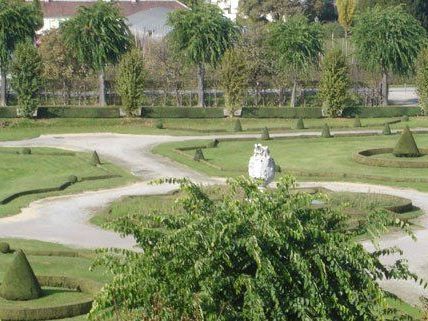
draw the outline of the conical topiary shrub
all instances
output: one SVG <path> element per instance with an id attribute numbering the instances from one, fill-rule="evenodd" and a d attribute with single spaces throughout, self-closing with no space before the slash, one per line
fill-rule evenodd
<path id="1" fill-rule="evenodd" d="M 197 148 L 195 152 L 194 158 L 192 158 L 196 161 L 206 160 L 205 159 L 203 152 L 201 148 Z"/>
<path id="2" fill-rule="evenodd" d="M 410 120 L 409 117 L 410 116 L 404 115 L 401 117 L 401 121 L 404 122 L 408 122 Z"/>
<path id="3" fill-rule="evenodd" d="M 92 165 L 97 166 L 97 165 L 101 165 L 101 163 L 98 153 L 95 151 L 93 151 L 91 161 Z"/>
<path id="4" fill-rule="evenodd" d="M 305 127 L 304 122 L 302 117 L 299 117 L 299 118 L 296 123 L 296 129 L 303 130 L 301 129 L 305 129 Z"/>
<path id="5" fill-rule="evenodd" d="M 162 119 L 158 119 L 155 123 L 155 125 L 154 123 L 155 128 L 160 129 L 164 129 L 164 125 Z"/>
<path id="6" fill-rule="evenodd" d="M 392 134 L 389 123 L 385 123 L 384 130 L 383 128 L 382 134 L 385 135 L 390 135 Z"/>
<path id="7" fill-rule="evenodd" d="M 421 155 L 414 138 L 413 135 L 408 126 L 406 126 L 403 131 L 393 151 L 393 154 L 398 157 L 417 157 L 421 156 Z"/>
<path id="8" fill-rule="evenodd" d="M 324 138 L 332 138 L 333 136 L 331 135 L 330 128 L 328 125 L 329 124 L 325 124 L 322 131 L 321 136 Z"/>
<path id="9" fill-rule="evenodd" d="M 361 121 L 358 115 L 356 115 L 356 118 L 355 116 L 353 127 L 357 128 L 362 127 Z"/>
<path id="10" fill-rule="evenodd" d="M 270 137 L 269 131 L 267 127 L 266 127 L 264 128 L 263 129 L 261 135 L 261 140 L 268 140 L 272 139 Z"/>
<path id="11" fill-rule="evenodd" d="M 243 131 L 242 126 L 240 119 L 237 119 L 234 124 L 234 131 L 237 132 L 241 132 Z"/>
<path id="12" fill-rule="evenodd" d="M 22 301 L 36 299 L 42 296 L 42 290 L 38 281 L 25 255 L 22 251 L 18 251 L 15 255 L 12 263 L 7 270 L 4 276 L 4 278 L 0 287 L 0 296 L 7 300 Z"/>

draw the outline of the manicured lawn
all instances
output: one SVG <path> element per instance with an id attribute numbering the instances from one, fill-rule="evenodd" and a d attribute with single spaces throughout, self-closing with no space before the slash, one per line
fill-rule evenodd
<path id="1" fill-rule="evenodd" d="M 206 143 L 201 141 L 165 144 L 155 147 L 154 152 L 165 156 L 210 175 L 228 177 L 246 174 L 249 159 L 253 152 L 254 144 L 259 143 L 269 146 L 272 155 L 283 171 L 295 174 L 299 179 L 316 180 L 331 180 L 367 182 L 415 188 L 426 191 L 428 190 L 428 183 L 410 181 L 426 178 L 426 169 L 394 168 L 377 167 L 358 164 L 352 160 L 352 154 L 365 149 L 385 147 L 394 147 L 399 135 L 392 136 L 348 137 L 337 137 L 329 139 L 321 138 L 306 138 L 280 139 L 268 141 L 250 140 L 221 142 L 217 148 L 204 149 L 204 154 L 209 163 L 216 167 L 209 166 L 205 163 L 193 161 L 194 151 L 188 151 L 183 155 L 178 153 L 173 149 L 180 147 L 199 145 Z M 428 148 L 428 134 L 414 135 L 420 148 Z"/>
<path id="2" fill-rule="evenodd" d="M 31 201 L 49 196 L 80 192 L 82 191 L 106 188 L 122 185 L 135 179 L 130 174 L 114 165 L 110 163 L 105 162 L 100 166 L 93 166 L 90 161 L 91 155 L 87 153 L 71 153 L 60 150 L 45 148 L 33 148 L 31 155 L 26 155 L 20 154 L 21 149 L 13 148 L 0 148 L 0 200 L 14 193 L 30 190 L 46 188 L 59 186 L 68 180 L 69 176 L 74 175 L 80 179 L 85 177 L 111 175 L 120 175 L 120 177 L 79 182 L 62 191 L 23 196 L 11 201 L 10 203 L 0 205 L 0 217 L 15 214 L 24 206 L 28 205 Z"/>
<path id="3" fill-rule="evenodd" d="M 140 119 L 142 118 L 128 119 L 123 119 L 47 119 L 37 120 L 15 119 L 0 119 L 0 140 L 17 140 L 39 136 L 45 134 L 85 133 L 100 132 L 109 132 L 129 134 L 154 134 L 187 135 L 221 133 L 233 133 L 235 119 L 163 119 L 165 129 L 155 129 L 156 119 Z M 268 127 L 273 131 L 291 131 L 295 129 L 296 120 L 290 119 L 241 119 L 242 126 L 245 132 L 257 132 L 264 127 Z M 319 130 L 326 122 L 334 129 L 343 129 L 341 130 L 353 129 L 354 119 L 305 119 L 305 125 L 308 130 Z M 428 117 L 414 117 L 408 122 L 391 125 L 392 129 L 402 128 L 406 125 L 413 127 L 428 127 Z M 390 121 L 398 118 L 375 118 L 371 119 L 361 119 L 363 129 L 373 128 L 380 129 L 386 121 Z"/>

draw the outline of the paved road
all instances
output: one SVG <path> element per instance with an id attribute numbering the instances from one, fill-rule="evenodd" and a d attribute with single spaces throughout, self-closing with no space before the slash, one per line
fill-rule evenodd
<path id="1" fill-rule="evenodd" d="M 13 142 L 0 142 L 0 146 L 56 147 L 65 149 L 86 151 L 97 150 L 101 156 L 123 166 L 135 174 L 143 177 L 144 181 L 128 186 L 107 190 L 81 193 L 77 195 L 49 198 L 34 202 L 17 216 L 0 219 L 0 237 L 12 237 L 55 242 L 77 247 L 90 248 L 108 247 L 133 248 L 135 243 L 132 238 L 121 238 L 116 234 L 88 224 L 88 220 L 97 210 L 122 197 L 132 195 L 150 195 L 171 192 L 177 186 L 167 185 L 158 186 L 148 184 L 147 180 L 163 177 L 187 177 L 200 183 L 211 184 L 223 182 L 222 179 L 208 177 L 150 152 L 153 146 L 162 143 L 198 139 L 208 139 L 205 137 L 142 136 L 113 134 L 77 134 L 73 135 L 50 135 L 28 140 Z M 426 252 L 428 245 L 428 215 L 420 218 L 421 229 L 417 231 L 418 242 L 414 242 L 409 238 L 399 234 L 390 235 L 383 240 L 382 246 L 399 246 L 403 250 L 412 270 L 428 280 L 428 256 Z M 302 186 L 321 186 L 337 191 L 368 192 L 390 194 L 412 199 L 415 205 L 428 213 L 428 193 L 396 188 L 363 184 L 333 182 L 321 183 L 303 183 Z M 411 302 L 416 302 L 422 290 L 411 283 L 386 282 L 383 286 Z M 289 133 L 275 136 L 298 136 L 302 133 Z M 307 132 L 303 135 L 319 136 L 319 132 Z M 345 133 L 361 133 L 361 131 L 349 131 Z M 377 131 L 365 130 L 365 134 Z M 247 135 L 244 137 L 257 137 L 257 135 Z"/>

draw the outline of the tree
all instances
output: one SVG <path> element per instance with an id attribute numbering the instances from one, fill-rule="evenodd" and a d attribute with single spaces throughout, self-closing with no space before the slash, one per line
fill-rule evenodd
<path id="1" fill-rule="evenodd" d="M 243 58 L 238 49 L 234 48 L 235 49 L 229 49 L 224 55 L 221 64 L 220 70 L 221 86 L 224 92 L 225 101 L 225 105 L 232 115 L 236 109 L 243 107 L 246 92 L 248 85 L 248 74 L 246 62 Z"/>
<path id="2" fill-rule="evenodd" d="M 353 30 L 353 37 L 356 47 L 356 54 L 360 61 L 367 69 L 379 71 L 382 75 L 381 88 L 382 105 L 388 105 L 388 78 L 391 73 L 404 74 L 412 72 L 415 60 L 419 53 L 426 43 L 426 33 L 424 29 L 416 19 L 405 11 L 401 6 L 384 8 L 377 6 L 373 10 L 367 11 L 360 16 Z"/>
<path id="3" fill-rule="evenodd" d="M 114 64 L 118 62 L 122 54 L 128 50 L 131 42 L 131 35 L 125 19 L 120 13 L 118 6 L 113 2 L 97 1 L 95 4 L 88 7 L 82 5 L 75 16 L 61 25 L 61 32 L 68 50 L 75 52 L 78 60 L 99 74 L 99 102 L 101 106 L 106 106 L 105 79 L 105 69 L 108 64 Z"/>
<path id="4" fill-rule="evenodd" d="M 169 23 L 173 29 L 170 34 L 171 39 L 175 49 L 185 55 L 188 60 L 197 65 L 198 69 L 197 73 L 198 83 L 198 104 L 201 108 L 205 106 L 205 65 L 208 64 L 214 66 L 218 64 L 226 50 L 231 47 L 237 38 L 238 34 L 237 26 L 229 19 L 223 15 L 220 9 L 216 6 L 209 4 L 201 4 L 195 6 L 190 10 L 178 10 L 171 13 L 169 17 Z"/>
<path id="5" fill-rule="evenodd" d="M 11 83 L 14 90 L 17 94 L 18 98 L 19 113 L 23 116 L 28 117 L 32 117 L 34 112 L 38 106 L 40 89 L 42 84 L 43 63 L 36 47 L 30 42 L 23 42 L 25 43 L 18 44 L 14 53 L 11 67 L 12 79 Z"/>
<path id="6" fill-rule="evenodd" d="M 144 66 L 143 55 L 139 48 L 134 48 L 123 56 L 118 68 L 117 87 L 118 92 L 122 100 L 122 103 L 128 115 L 134 114 L 137 109 L 142 107 L 142 104 L 144 100 L 144 84 L 146 73 Z"/>
<path id="7" fill-rule="evenodd" d="M 284 73 L 290 73 L 293 85 L 290 106 L 295 108 L 296 102 L 296 93 L 299 77 L 303 73 L 307 70 L 310 65 L 315 63 L 323 49 L 322 34 L 319 23 L 310 23 L 305 16 L 300 15 L 289 18 L 287 21 L 273 23 L 270 29 L 270 33 L 269 42 L 278 65 Z"/>
<path id="8" fill-rule="evenodd" d="M 299 1 L 289 0 L 240 0 L 239 3 L 239 13 L 241 17 L 245 19 L 249 19 L 254 22 L 267 22 L 271 20 L 278 21 L 285 17 L 289 17 L 298 13 L 304 13 L 304 7 L 303 3 Z"/>
<path id="9" fill-rule="evenodd" d="M 415 78 L 417 90 L 419 97 L 419 102 L 425 113 L 428 111 L 428 48 L 424 48 L 420 53 L 417 60 L 416 67 L 416 80 Z"/>
<path id="10" fill-rule="evenodd" d="M 345 34 L 345 54 L 347 57 L 348 53 L 348 37 L 350 28 L 352 25 L 357 7 L 357 0 L 337 0 L 336 5 L 338 13 L 338 18 L 339 22 L 342 26 L 344 28 Z"/>
<path id="11" fill-rule="evenodd" d="M 0 106 L 7 106 L 7 77 L 8 67 L 13 53 L 18 43 L 28 40 L 34 40 L 36 30 L 40 29 L 43 25 L 43 19 L 39 1 L 37 0 L 31 2 L 17 1 L 0 0 L 0 65 L 1 73 Z"/>
<path id="12" fill-rule="evenodd" d="M 428 2 L 424 0 L 407 0 L 408 4 L 407 5 L 409 12 L 417 18 L 425 29 L 428 30 Z"/>
<path id="13" fill-rule="evenodd" d="M 386 319 L 387 294 L 380 288 L 378 281 L 382 279 L 418 278 L 409 272 L 405 261 L 401 260 L 386 266 L 381 261 L 382 256 L 400 252 L 395 249 L 387 249 L 369 253 L 355 238 L 355 233 L 346 229 L 347 217 L 330 206 L 316 207 L 312 206 L 314 200 L 327 199 L 321 195 L 311 195 L 293 190 L 295 183 L 291 177 L 285 177 L 280 180 L 276 189 L 260 192 L 257 182 L 241 178 L 231 181 L 224 196 L 211 198 L 198 186 L 186 180 L 179 181 L 185 194 L 180 202 L 182 210 L 179 215 L 155 215 L 156 222 L 162 222 L 160 228 L 148 229 L 143 215 L 136 213 L 116 221 L 111 226 L 118 232 L 135 237 L 144 252 L 124 251 L 105 251 L 97 263 L 107 266 L 115 276 L 96 297 L 90 318 L 100 320 L 114 316 L 121 320 L 121 313 L 125 313 L 123 320 L 159 320 L 166 321 L 187 320 L 191 321 L 202 320 L 236 321 L 253 320 L 333 320 L 338 321 L 361 320 L 377 321 Z M 395 221 L 383 211 L 376 211 L 370 217 L 366 228 L 376 233 L 376 225 L 383 226 L 384 219 L 390 222 Z M 177 183 L 177 180 L 165 180 L 169 183 Z"/>
<path id="14" fill-rule="evenodd" d="M 322 71 L 319 88 L 319 95 L 323 102 L 323 109 L 328 116 L 336 117 L 340 115 L 348 98 L 348 91 L 350 86 L 349 69 L 345 57 L 340 50 L 333 50 L 328 52 L 323 61 L 321 69 Z"/>

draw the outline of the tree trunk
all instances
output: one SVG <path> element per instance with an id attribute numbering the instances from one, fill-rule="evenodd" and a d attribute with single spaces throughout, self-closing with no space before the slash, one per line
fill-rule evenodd
<path id="1" fill-rule="evenodd" d="M 198 107 L 205 107 L 205 68 L 202 62 L 201 64 L 198 64 Z"/>
<path id="2" fill-rule="evenodd" d="M 345 30 L 345 57 L 348 57 L 348 30 Z"/>
<path id="3" fill-rule="evenodd" d="M 294 108 L 296 105 L 296 100 L 297 84 L 297 79 L 294 79 L 293 81 L 293 85 L 291 95 L 290 107 Z"/>
<path id="4" fill-rule="evenodd" d="M 6 71 L 2 69 L 0 75 L 1 79 L 0 86 L 1 86 L 0 91 L 0 106 L 4 106 L 3 107 L 7 106 L 7 79 L 7 75 Z"/>
<path id="5" fill-rule="evenodd" d="M 99 102 L 100 106 L 106 106 L 106 102 L 105 83 L 105 74 L 104 69 L 102 69 L 99 74 Z"/>
<path id="6" fill-rule="evenodd" d="M 388 75 L 387 71 L 384 70 L 382 73 L 381 92 L 381 103 L 383 106 L 387 106 L 388 104 L 389 88 L 388 79 Z"/>

